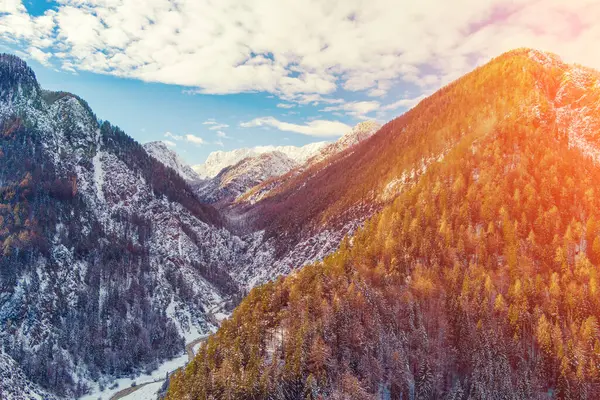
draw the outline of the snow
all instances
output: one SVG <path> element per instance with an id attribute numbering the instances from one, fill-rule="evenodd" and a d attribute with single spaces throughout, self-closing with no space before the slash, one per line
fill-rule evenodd
<path id="1" fill-rule="evenodd" d="M 175 358 L 167 361 L 166 361 L 150 374 L 146 374 L 138 376 L 134 379 L 126 378 L 119 379 L 112 383 L 110 388 L 100 391 L 97 384 L 91 394 L 86 395 L 80 398 L 80 400 L 97 400 L 99 399 L 106 400 L 110 399 L 113 395 L 120 391 L 132 386 L 134 382 L 139 385 L 149 382 L 155 382 L 162 384 L 167 375 L 184 366 L 187 364 L 188 360 L 187 354 L 185 353 Z M 130 399 L 129 395 L 126 399 Z"/>
<path id="2" fill-rule="evenodd" d="M 170 302 L 166 310 L 166 314 L 173 320 L 179 331 L 179 334 L 185 339 L 185 343 L 189 343 L 193 341 L 199 337 L 206 335 L 207 331 L 202 331 L 194 326 L 187 323 L 182 323 L 182 321 L 189 322 L 187 321 L 192 321 L 192 317 L 187 309 L 176 308 L 177 304 L 173 301 Z"/>
<path id="3" fill-rule="evenodd" d="M 200 199 L 205 202 L 214 203 L 225 200 L 232 201 L 245 193 L 253 187 L 269 178 L 280 176 L 300 165 L 282 152 L 276 151 L 244 159 L 238 163 L 221 171 L 217 176 L 208 181 L 205 185 L 200 187 L 197 192 Z"/>
<path id="4" fill-rule="evenodd" d="M 124 400 L 149 400 L 156 399 L 161 388 L 163 384 L 162 380 L 161 382 L 157 382 L 149 384 L 122 398 Z"/>
<path id="5" fill-rule="evenodd" d="M 202 345 L 204 343 L 200 342 L 193 346 L 192 350 L 194 354 L 195 356 Z"/>
<path id="6" fill-rule="evenodd" d="M 230 313 L 226 313 L 218 312 L 214 314 L 215 317 L 219 322 L 220 323 L 225 319 L 229 318 L 231 314 Z"/>
<path id="7" fill-rule="evenodd" d="M 200 176 L 188 165 L 182 160 L 176 152 L 168 148 L 165 143 L 159 141 L 144 143 L 143 147 L 149 155 L 166 166 L 174 170 L 184 179 L 190 182 L 195 182 L 201 180 Z"/>
<path id="8" fill-rule="evenodd" d="M 101 151 L 97 151 L 96 155 L 94 156 L 92 161 L 94 170 L 94 184 L 96 192 L 97 198 L 104 202 L 105 200 L 103 191 L 104 179 L 104 172 L 101 159 L 103 153 Z"/>
<path id="9" fill-rule="evenodd" d="M 304 163 L 311 157 L 317 154 L 328 142 L 316 142 L 301 147 L 293 146 L 258 146 L 250 148 L 243 148 L 230 151 L 218 151 L 210 153 L 205 163 L 192 166 L 195 172 L 202 178 L 214 178 L 225 168 L 236 164 L 242 160 L 249 157 L 255 157 L 266 153 L 281 152 L 298 163 Z"/>

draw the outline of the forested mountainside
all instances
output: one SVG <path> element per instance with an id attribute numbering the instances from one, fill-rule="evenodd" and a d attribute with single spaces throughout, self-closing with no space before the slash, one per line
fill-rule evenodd
<path id="1" fill-rule="evenodd" d="M 237 303 L 240 295 L 248 288 L 321 258 L 338 247 L 343 235 L 310 238 L 286 253 L 277 254 L 278 238 L 267 237 L 263 229 L 249 229 L 240 237 L 227 230 L 233 220 L 197 199 L 197 182 L 174 154 L 160 151 L 159 146 L 142 146 L 111 123 L 99 121 L 85 101 L 70 93 L 45 91 L 40 87 L 32 70 L 20 58 L 0 54 L 0 252 L 0 339 L 2 343 L 0 375 L 13 370 L 15 375 L 0 382 L 0 395 L 15 396 L 19 393 L 36 393 L 43 397 L 73 398 L 108 384 L 117 377 L 137 375 L 182 352 L 185 337 L 188 341 L 217 328 L 211 310 L 220 305 Z M 296 149 L 296 157 L 307 158 L 324 144 Z M 233 189 L 250 184 L 246 179 L 231 179 Z M 256 180 L 264 167 L 272 173 L 273 165 L 258 162 Z M 239 165 L 247 171 L 254 162 L 244 159 Z M 281 170 L 291 167 L 283 157 Z M 235 167 L 222 176 L 234 177 Z"/>
<path id="2" fill-rule="evenodd" d="M 168 399 L 248 398 L 259 399 L 548 399 L 600 399 L 600 350 L 598 278 L 600 258 L 600 166 L 597 159 L 600 112 L 600 76 L 596 71 L 565 64 L 552 55 L 520 49 L 503 55 L 434 94 L 409 112 L 384 126 L 376 135 L 339 159 L 340 169 L 352 172 L 354 185 L 342 185 L 340 175 L 328 173 L 332 193 L 318 172 L 308 182 L 310 198 L 329 202 L 334 210 L 362 198 L 383 199 L 395 192 L 398 196 L 324 262 L 303 268 L 292 275 L 255 288 L 199 351 L 194 361 L 172 379 Z M 287 207 L 294 206 L 299 219 L 309 212 L 289 193 Z M 317 217 L 317 221 L 327 220 L 329 213 Z M 339 194 L 332 201 L 329 196 L 337 189 Z M 270 218 L 283 229 L 275 214 Z"/>
<path id="3" fill-rule="evenodd" d="M 224 229 L 220 215 L 211 207 L 199 202 L 194 192 L 178 173 L 150 157 L 141 145 L 107 122 L 100 123 L 85 102 L 73 94 L 41 90 L 33 72 L 22 60 L 10 55 L 0 55 L 0 344 L 0 397 L 18 396 L 31 392 L 47 397 L 46 393 L 71 399 L 85 392 L 90 385 L 147 370 L 183 351 L 185 337 L 197 337 L 215 328 L 216 324 L 210 312 L 211 308 L 238 294 L 238 286 L 227 272 L 230 265 L 241 263 L 249 244 Z M 3 379 L 8 370 L 14 372 L 10 379 Z"/>

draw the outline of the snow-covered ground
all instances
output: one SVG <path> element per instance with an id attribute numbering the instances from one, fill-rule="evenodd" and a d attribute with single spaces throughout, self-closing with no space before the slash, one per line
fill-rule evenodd
<path id="1" fill-rule="evenodd" d="M 124 397 L 120 398 L 123 400 L 152 400 L 156 399 L 161 388 L 164 382 L 157 382 L 155 383 L 149 384 Z"/>
<path id="2" fill-rule="evenodd" d="M 187 364 L 188 360 L 187 354 L 184 353 L 176 358 L 169 360 L 162 364 L 155 370 L 151 374 L 141 375 L 134 379 L 126 378 L 120 379 L 114 382 L 111 388 L 107 388 L 103 391 L 100 391 L 98 387 L 93 388 L 90 394 L 80 398 L 80 400 L 99 400 L 97 399 L 107 400 L 120 391 L 132 386 L 134 382 L 139 385 L 149 382 L 156 382 L 159 389 L 167 375 L 184 366 Z M 147 388 L 144 387 L 124 398 L 129 400 L 134 399 L 139 399 L 150 400 L 155 398 L 153 397 L 131 397 L 139 391 L 143 391 Z"/>

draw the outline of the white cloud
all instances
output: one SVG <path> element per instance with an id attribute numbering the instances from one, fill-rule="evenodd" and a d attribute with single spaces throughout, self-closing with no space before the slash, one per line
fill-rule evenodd
<path id="1" fill-rule="evenodd" d="M 215 119 L 210 118 L 212 119 L 208 119 L 208 120 L 203 122 L 202 124 L 205 125 L 215 125 L 218 123 L 215 120 Z"/>
<path id="2" fill-rule="evenodd" d="M 261 117 L 240 124 L 240 126 L 245 128 L 256 127 L 273 127 L 281 131 L 291 132 L 318 137 L 325 137 L 340 136 L 352 129 L 353 128 L 339 121 L 317 120 L 310 121 L 303 125 L 284 122 L 280 121 L 273 117 Z"/>
<path id="3" fill-rule="evenodd" d="M 229 125 L 227 124 L 214 124 L 207 129 L 212 130 L 221 130 L 229 127 Z"/>
<path id="4" fill-rule="evenodd" d="M 362 119 L 367 119 L 368 117 L 366 115 L 378 109 L 380 105 L 380 103 L 376 101 L 358 101 L 356 102 L 350 102 L 337 106 L 328 106 L 321 110 L 321 111 L 325 112 L 342 111 L 351 116 Z"/>
<path id="5" fill-rule="evenodd" d="M 191 134 L 187 134 L 186 136 L 185 134 L 185 140 L 189 142 L 194 144 L 199 145 L 205 144 L 205 142 L 202 138 Z"/>
<path id="6" fill-rule="evenodd" d="M 386 105 L 380 108 L 384 111 L 394 110 L 400 108 L 410 109 L 417 105 L 418 103 L 427 97 L 427 94 L 423 94 L 416 97 L 410 98 L 403 98 L 392 103 Z"/>
<path id="7" fill-rule="evenodd" d="M 163 136 L 167 137 L 174 140 L 173 141 L 163 140 L 164 143 L 173 147 L 177 145 L 174 141 L 186 141 L 193 144 L 200 145 L 205 144 L 205 141 L 200 137 L 192 134 L 180 135 L 174 134 L 170 132 L 166 132 Z"/>
<path id="8" fill-rule="evenodd" d="M 230 139 L 230 138 L 225 132 L 221 131 L 217 131 L 217 135 L 219 138 L 223 138 Z"/>
<path id="9" fill-rule="evenodd" d="M 49 61 L 48 61 L 52 54 L 41 51 L 39 48 L 33 47 L 28 50 L 30 56 L 37 61 L 43 65 L 48 66 L 50 65 Z"/>
<path id="10" fill-rule="evenodd" d="M 296 106 L 295 104 L 287 103 L 280 103 L 275 106 L 278 108 L 289 109 L 294 107 Z"/>
<path id="11" fill-rule="evenodd" d="M 170 132 L 166 132 L 164 135 L 164 136 L 172 139 L 176 141 L 179 141 L 184 139 L 183 136 L 174 134 Z"/>
<path id="12" fill-rule="evenodd" d="M 224 147 L 224 144 L 222 140 L 218 140 L 213 143 L 213 144 L 217 145 L 221 147 Z"/>
<path id="13" fill-rule="evenodd" d="M 568 61 L 600 68 L 600 52 L 592 51 L 600 40 L 600 2 L 593 0 L 457 0 L 424 0 L 417 2 L 409 0 L 288 0 L 250 0 L 246 3 L 235 0 L 147 0 L 142 3 L 131 0 L 61 0 L 55 8 L 40 16 L 29 15 L 21 0 L 2 0 L 0 4 L 0 40 L 23 44 L 23 49 L 35 48 L 45 54 L 62 53 L 60 65 L 67 71 L 81 70 L 189 87 L 196 92 L 218 94 L 262 91 L 271 93 L 284 100 L 304 104 L 325 103 L 340 104 L 339 99 L 329 98 L 341 90 L 364 91 L 367 96 L 378 97 L 388 93 L 393 86 L 403 82 L 416 85 L 425 91 L 445 84 L 492 57 L 516 47 L 533 47 L 558 53 Z M 36 56 L 48 62 L 45 55 L 36 52 Z"/>

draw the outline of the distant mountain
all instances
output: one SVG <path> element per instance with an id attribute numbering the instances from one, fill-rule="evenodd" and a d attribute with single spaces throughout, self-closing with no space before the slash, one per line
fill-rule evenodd
<path id="1" fill-rule="evenodd" d="M 215 177 L 209 180 L 197 190 L 200 199 L 207 203 L 223 203 L 226 205 L 232 202 L 239 196 L 251 188 L 270 178 L 283 175 L 300 164 L 280 151 L 273 151 L 245 158 L 234 165 L 226 167 Z"/>
<path id="2" fill-rule="evenodd" d="M 161 141 L 156 141 L 143 144 L 144 148 L 148 154 L 166 166 L 173 169 L 175 171 L 185 180 L 191 182 L 197 182 L 201 179 L 197 173 L 187 164 L 181 160 L 177 153 L 167 147 L 165 143 Z"/>
<path id="3" fill-rule="evenodd" d="M 260 399 L 517 399 L 600 399 L 600 302 L 598 278 L 600 270 L 600 97 L 600 72 L 563 62 L 556 56 L 524 48 L 506 53 L 436 92 L 359 144 L 297 174 L 239 214 L 260 228 L 286 253 L 295 242 L 315 245 L 326 231 L 340 232 L 351 221 L 367 221 L 326 260 L 307 266 L 282 279 L 253 289 L 217 333 L 200 349 L 194 361 L 172 378 L 167 399 L 205 398 Z M 288 267 L 277 262 L 263 266 L 267 274 Z M 246 269 L 239 274 L 261 275 L 261 271 Z"/>
<path id="4" fill-rule="evenodd" d="M 257 156 L 266 153 L 279 152 L 284 154 L 292 160 L 299 164 L 303 163 L 316 154 L 328 143 L 326 142 L 316 142 L 301 147 L 293 146 L 260 146 L 249 148 L 243 148 L 230 151 L 218 151 L 210 153 L 205 163 L 192 166 L 195 172 L 202 178 L 214 178 L 225 168 L 236 164 L 245 158 Z"/>
<path id="5" fill-rule="evenodd" d="M 258 196 L 263 195 L 277 185 L 284 182 L 286 178 L 277 179 L 290 171 L 295 175 L 313 164 L 323 161 L 369 137 L 379 129 L 380 125 L 373 121 L 366 121 L 359 124 L 335 142 L 327 144 L 317 143 L 298 148 L 293 146 L 279 147 L 267 146 L 248 149 L 241 149 L 225 153 L 221 152 L 211 153 L 208 160 L 227 159 L 234 159 L 242 155 L 250 154 L 238 162 L 225 168 L 213 178 L 208 180 L 204 185 L 199 185 L 198 193 L 201 200 L 211 204 L 217 204 L 219 208 L 228 206 L 240 196 L 249 192 L 253 194 L 244 201 L 255 201 Z M 267 180 L 268 184 L 260 185 Z"/>

